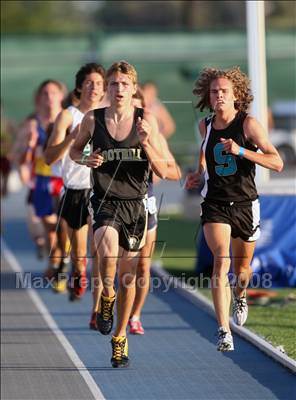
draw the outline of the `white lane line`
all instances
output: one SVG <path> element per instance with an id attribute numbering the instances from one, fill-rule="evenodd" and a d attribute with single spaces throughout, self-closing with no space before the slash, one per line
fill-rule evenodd
<path id="1" fill-rule="evenodd" d="M 63 333 L 59 328 L 55 321 L 52 317 L 48 309 L 39 295 L 35 289 L 31 288 L 26 289 L 30 297 L 42 316 L 44 320 L 52 332 L 56 337 L 59 341 L 63 347 L 76 368 L 86 383 L 94 397 L 95 400 L 106 400 L 101 391 L 84 364 L 68 340 Z M 15 257 L 9 249 L 5 243 L 3 239 L 1 239 L 1 246 L 4 258 L 5 258 L 15 273 L 22 273 L 23 271 L 19 263 Z"/>

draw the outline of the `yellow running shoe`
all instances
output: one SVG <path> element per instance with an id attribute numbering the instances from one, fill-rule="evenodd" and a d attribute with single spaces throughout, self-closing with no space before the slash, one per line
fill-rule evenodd
<path id="1" fill-rule="evenodd" d="M 68 263 L 63 260 L 62 260 L 54 275 L 52 286 L 53 291 L 57 293 L 62 293 L 66 291 L 67 289 L 67 277 Z"/>
<path id="2" fill-rule="evenodd" d="M 112 354 L 111 363 L 113 368 L 122 368 L 127 367 L 129 366 L 128 349 L 128 342 L 127 337 L 123 336 L 119 336 L 119 337 L 112 336 L 111 345 L 112 343 Z"/>
<path id="3" fill-rule="evenodd" d="M 54 280 L 53 284 L 53 290 L 58 293 L 64 293 L 67 289 L 67 279 L 63 278 L 64 279 L 60 279 Z"/>

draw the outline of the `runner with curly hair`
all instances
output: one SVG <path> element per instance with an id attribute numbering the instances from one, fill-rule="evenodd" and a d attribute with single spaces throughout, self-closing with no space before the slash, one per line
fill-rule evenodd
<path id="1" fill-rule="evenodd" d="M 247 319 L 248 309 L 246 298 L 246 289 L 253 273 L 250 265 L 253 255 L 256 241 L 260 235 L 260 217 L 259 200 L 255 183 L 255 168 L 257 164 L 269 169 L 279 172 L 283 169 L 283 163 L 277 151 L 270 141 L 267 134 L 259 122 L 248 114 L 248 108 L 253 99 L 248 78 L 237 66 L 227 70 L 205 68 L 197 79 L 193 92 L 199 99 L 197 106 L 200 110 L 207 109 L 211 110 L 211 115 L 202 120 L 199 124 L 200 133 L 203 138 L 198 167 L 196 171 L 188 175 L 186 185 L 188 189 L 196 187 L 204 174 L 205 182 L 202 192 L 204 200 L 201 206 L 201 220 L 206 241 L 214 257 L 214 262 L 212 278 L 212 294 L 218 325 L 218 337 L 217 350 L 222 351 L 229 351 L 234 349 L 232 336 L 229 325 L 229 310 L 231 294 L 228 276 L 231 260 L 236 280 L 233 290 L 233 319 L 236 324 L 243 325 Z M 230 258 L 230 245 L 232 252 Z M 260 149 L 262 153 L 256 151 Z"/>

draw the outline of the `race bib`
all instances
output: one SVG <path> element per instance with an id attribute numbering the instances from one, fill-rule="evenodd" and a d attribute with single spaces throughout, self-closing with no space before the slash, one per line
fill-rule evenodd
<path id="1" fill-rule="evenodd" d="M 88 143 L 87 143 L 83 150 L 83 155 L 89 156 L 91 153 L 91 145 Z"/>
<path id="2" fill-rule="evenodd" d="M 147 206 L 149 214 L 155 214 L 157 211 L 156 197 L 154 196 L 152 196 L 147 199 Z"/>

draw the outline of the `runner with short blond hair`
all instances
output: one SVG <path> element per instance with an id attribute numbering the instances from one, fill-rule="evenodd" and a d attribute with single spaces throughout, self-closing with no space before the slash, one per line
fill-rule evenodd
<path id="1" fill-rule="evenodd" d="M 158 130 L 155 118 L 141 109 L 134 106 L 133 97 L 137 90 L 137 74 L 135 68 L 124 60 L 112 65 L 106 73 L 107 81 L 107 92 L 109 96 L 110 106 L 87 113 L 83 120 L 80 131 L 72 148 L 70 154 L 75 161 L 91 168 L 93 187 L 93 194 L 90 199 L 95 241 L 100 260 L 100 266 L 103 288 L 101 299 L 101 309 L 97 316 L 98 330 L 105 335 L 111 332 L 113 324 L 113 310 L 116 297 L 114 286 L 117 262 L 118 260 L 118 281 L 117 322 L 114 334 L 111 341 L 112 345 L 112 355 L 111 362 L 113 367 L 126 367 L 129 363 L 126 330 L 133 302 L 135 291 L 135 281 L 138 253 L 145 243 L 147 224 L 146 202 L 149 172 L 150 168 L 162 178 L 166 176 L 167 166 L 165 159 L 158 141 Z M 92 151 L 89 156 L 83 155 L 83 149 L 87 141 L 91 141 Z"/>

